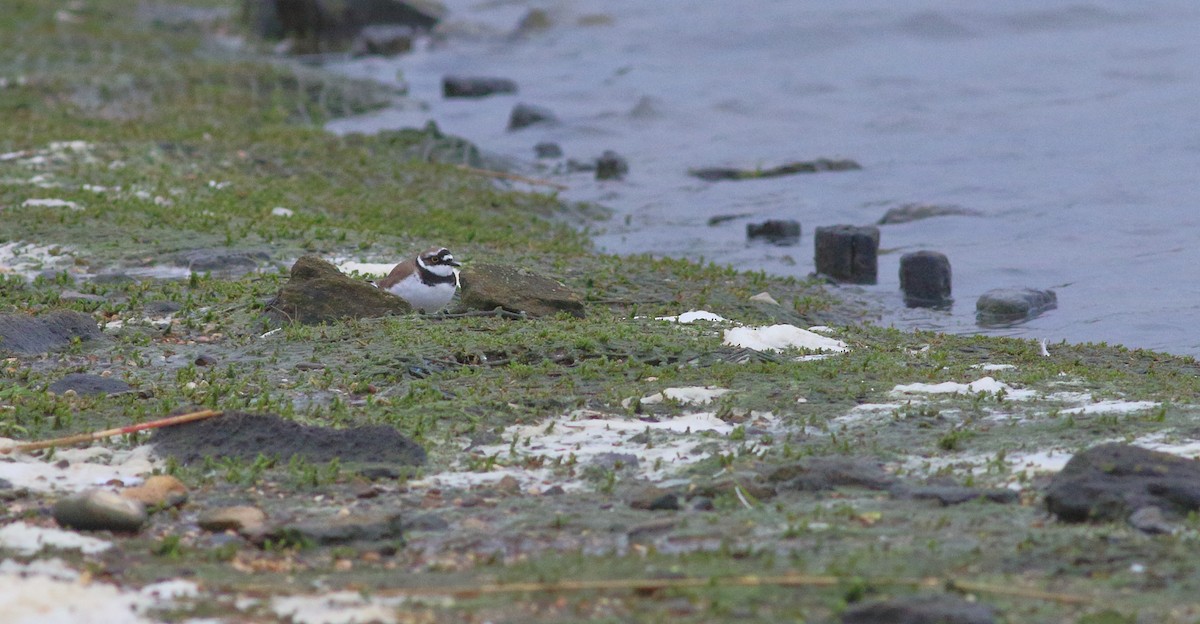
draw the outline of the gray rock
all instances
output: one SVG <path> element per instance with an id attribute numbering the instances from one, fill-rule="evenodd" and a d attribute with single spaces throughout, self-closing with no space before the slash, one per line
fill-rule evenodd
<path id="1" fill-rule="evenodd" d="M 263 263 L 269 261 L 269 256 L 266 252 L 254 250 L 220 249 L 197 249 L 179 253 L 175 258 L 175 265 L 188 268 L 191 273 L 216 273 L 233 276 L 242 275 L 254 271 Z"/>
<path id="2" fill-rule="evenodd" d="M 443 80 L 443 98 L 481 98 L 496 94 L 512 94 L 517 92 L 518 88 L 515 82 L 507 78 L 483 77 L 445 76 Z"/>
<path id="3" fill-rule="evenodd" d="M 747 238 L 751 240 L 760 239 L 779 246 L 788 246 L 798 244 L 801 238 L 801 225 L 799 221 L 791 220 L 769 220 L 761 223 L 751 223 L 746 225 Z M 713 224 L 713 219 L 709 219 L 709 225 Z"/>
<path id="4" fill-rule="evenodd" d="M 996 620 L 993 609 L 987 605 L 970 602 L 956 596 L 937 594 L 932 595 L 915 595 L 851 606 L 842 615 L 841 624 L 994 624 Z"/>
<path id="5" fill-rule="evenodd" d="M 607 149 L 596 161 L 595 178 L 598 180 L 617 179 L 621 179 L 629 172 L 629 166 L 626 159 L 613 151 Z"/>
<path id="6" fill-rule="evenodd" d="M 877 282 L 878 263 L 877 256 L 880 239 L 879 228 L 869 226 L 835 225 L 817 227 L 815 233 L 815 266 L 817 273 L 825 275 L 839 282 L 859 284 L 873 284 Z"/>
<path id="7" fill-rule="evenodd" d="M 907 204 L 902 206 L 889 209 L 877 223 L 881 225 L 885 225 L 906 223 L 918 220 L 943 216 L 980 216 L 980 212 L 956 206 L 950 205 L 920 204 Z"/>
<path id="8" fill-rule="evenodd" d="M 895 484 L 896 479 L 885 471 L 882 465 L 876 461 L 849 457 L 833 456 L 808 458 L 795 463 L 771 469 L 765 476 L 768 482 L 777 483 L 780 489 L 811 491 L 827 490 L 839 487 L 860 487 L 875 490 L 887 490 Z"/>
<path id="9" fill-rule="evenodd" d="M 553 112 L 546 108 L 538 106 L 521 103 L 515 106 L 511 112 L 508 127 L 509 131 L 518 130 L 536 124 L 557 122 L 557 117 Z"/>
<path id="10" fill-rule="evenodd" d="M 534 147 L 536 157 L 540 159 L 551 159 L 560 158 L 564 155 L 562 149 L 557 143 L 549 142 L 539 142 Z"/>
<path id="11" fill-rule="evenodd" d="M 1156 507 L 1168 514 L 1183 515 L 1200 510 L 1200 461 L 1125 444 L 1113 443 L 1093 447 L 1073 456 L 1059 473 L 1054 476 L 1046 490 L 1045 503 L 1049 511 L 1065 522 L 1104 521 L 1126 520 L 1135 511 L 1148 507 Z"/>
<path id="12" fill-rule="evenodd" d="M 118 395 L 133 391 L 131 386 L 122 380 L 109 377 L 103 377 L 98 375 L 81 373 L 71 373 L 49 385 L 48 390 L 60 395 L 70 390 L 74 391 L 80 395 Z"/>
<path id="13" fill-rule="evenodd" d="M 994 289 L 986 292 L 977 300 L 976 307 L 977 323 L 982 326 L 1003 326 L 1022 322 L 1033 318 L 1044 312 L 1057 308 L 1057 297 L 1053 290 L 1021 289 Z"/>
<path id="14" fill-rule="evenodd" d="M 148 315 L 164 315 L 173 313 L 182 310 L 183 306 L 180 302 L 165 300 L 149 301 L 143 305 L 143 312 Z"/>
<path id="15" fill-rule="evenodd" d="M 366 514 L 337 517 L 315 518 L 296 522 L 282 524 L 271 531 L 274 536 L 287 536 L 320 545 L 344 544 L 359 541 L 375 541 L 401 539 L 403 535 L 404 524 L 399 512 L 375 512 Z"/>
<path id="16" fill-rule="evenodd" d="M 52 515 L 61 526 L 81 530 L 107 530 L 117 532 L 137 532 L 147 520 L 148 514 L 143 504 L 106 490 L 92 489 L 59 500 L 53 507 Z"/>
<path id="17" fill-rule="evenodd" d="M 1145 533 L 1152 534 L 1172 534 L 1178 531 L 1179 527 L 1168 521 L 1161 508 L 1153 506 L 1139 508 L 1130 515 L 1127 520 L 1131 526 Z"/>
<path id="18" fill-rule="evenodd" d="M 631 508 L 651 511 L 668 510 L 677 510 L 681 508 L 678 494 L 671 490 L 653 486 L 647 486 L 633 493 L 628 502 Z"/>
<path id="19" fill-rule="evenodd" d="M 839 171 L 858 170 L 863 167 L 853 160 L 834 160 L 822 158 L 810 161 L 797 161 L 766 169 L 744 169 L 720 167 L 689 169 L 689 175 L 708 181 L 748 180 L 777 177 L 797 174 Z"/>
<path id="20" fill-rule="evenodd" d="M 206 367 L 218 365 L 219 361 L 215 356 L 207 354 L 199 354 L 193 362 L 195 366 Z"/>
<path id="21" fill-rule="evenodd" d="M 388 24 L 370 25 L 363 28 L 351 45 L 351 56 L 394 56 L 412 51 L 413 41 L 417 33 L 411 26 Z"/>
<path id="22" fill-rule="evenodd" d="M 102 303 L 106 301 L 105 297 L 99 295 L 83 293 L 72 290 L 67 290 L 60 293 L 59 296 L 60 300 L 65 301 L 78 301 L 94 303 Z"/>
<path id="23" fill-rule="evenodd" d="M 307 325 L 329 323 L 348 318 L 369 318 L 409 313 L 413 310 L 405 301 L 364 281 L 352 279 L 327 262 L 315 256 L 303 256 L 292 266 L 290 278 L 274 299 L 267 304 L 270 317 L 277 322 L 292 321 Z"/>
<path id="24" fill-rule="evenodd" d="M 951 303 L 951 267 L 948 258 L 940 252 L 924 250 L 905 254 L 900 259 L 899 279 L 901 288 L 904 293 L 905 302 L 908 307 L 944 307 Z"/>
<path id="25" fill-rule="evenodd" d="M 264 511 L 256 507 L 243 505 L 210 509 L 202 512 L 197 521 L 198 526 L 208 531 L 219 532 L 231 530 L 241 533 L 255 533 L 259 531 L 266 521 L 267 517 Z"/>
<path id="26" fill-rule="evenodd" d="M 473 262 L 461 271 L 460 307 L 469 310 L 492 310 L 498 307 L 511 312 L 522 312 L 533 317 L 550 316 L 563 312 L 579 318 L 585 317 L 582 297 L 558 281 L 521 268 L 502 265 Z"/>
<path id="27" fill-rule="evenodd" d="M 987 489 L 948 485 L 908 486 L 899 485 L 892 488 L 892 494 L 895 498 L 925 500 L 935 500 L 944 506 L 951 506 L 977 500 L 986 500 L 991 502 L 1004 504 L 1017 502 L 1018 498 L 1017 492 L 1005 488 Z"/>
<path id="28" fill-rule="evenodd" d="M 102 335 L 95 321 L 88 315 L 78 312 L 61 310 L 35 317 L 23 314 L 0 314 L 0 353 L 33 354 L 45 353 L 68 346 L 76 339 L 85 342 L 99 339 Z"/>

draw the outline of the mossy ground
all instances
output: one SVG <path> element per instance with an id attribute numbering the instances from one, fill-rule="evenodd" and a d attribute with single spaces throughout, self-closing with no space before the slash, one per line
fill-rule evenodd
<path id="1" fill-rule="evenodd" d="M 462 459 L 460 441 L 583 408 L 620 414 L 622 401 L 673 386 L 718 385 L 732 390 L 715 408 L 722 414 L 771 410 L 789 433 L 755 436 L 692 469 L 691 477 L 782 463 L 810 455 L 845 454 L 895 462 L 923 456 L 956 481 L 993 485 L 1013 480 L 1005 455 L 1169 432 L 1185 437 L 1196 428 L 1197 364 L 1190 359 L 1100 345 L 1049 345 L 1049 357 L 1032 341 L 909 333 L 849 324 L 858 312 L 817 285 L 671 260 L 597 256 L 582 233 L 563 224 L 564 208 L 551 196 L 512 192 L 454 166 L 419 159 L 427 134 L 333 137 L 319 128 L 330 117 L 371 109 L 391 97 L 375 86 L 337 79 L 217 43 L 237 33 L 230 2 L 189 2 L 229 10 L 198 21 L 139 18 L 140 2 L 85 2 L 69 10 L 34 1 L 8 3 L 0 55 L 0 154 L 20 154 L 0 162 L 0 240 L 60 246 L 73 265 L 32 281 L 0 275 L 0 311 L 34 313 L 65 307 L 123 323 L 98 344 L 81 344 L 48 356 L 10 358 L 0 371 L 0 436 L 34 439 L 139 422 L 191 406 L 260 411 L 325 425 L 392 424 L 430 449 L 430 465 L 408 476 L 444 470 Z M 121 540 L 120 552 L 80 562 L 117 582 L 136 584 L 189 572 L 213 591 L 263 596 L 322 586 L 385 594 L 398 587 L 475 586 L 491 582 L 712 577 L 709 587 L 603 592 L 532 592 L 458 597 L 452 604 L 419 601 L 400 608 L 405 621 L 714 621 L 823 621 L 857 599 L 914 591 L 906 579 L 949 581 L 1000 609 L 1007 621 L 1076 621 L 1109 608 L 1166 621 L 1192 621 L 1198 582 L 1190 570 L 1198 527 L 1189 520 L 1177 536 L 1145 536 L 1125 526 L 1061 526 L 1042 514 L 1034 478 L 1019 505 L 971 504 L 949 508 L 862 491 L 787 495 L 743 505 L 732 493 L 716 497 L 716 512 L 651 513 L 628 508 L 621 477 L 593 492 L 555 497 L 448 491 L 443 499 L 398 485 L 362 504 L 353 467 L 282 465 L 266 459 L 174 468 L 192 489 L 192 501 L 248 501 L 282 515 L 320 506 L 390 505 L 439 513 L 451 531 L 413 531 L 397 553 L 381 558 L 370 548 L 259 551 L 251 546 L 217 547 L 180 528 L 194 513 L 161 513 L 143 536 Z M 72 277 L 159 264 L 182 250 L 222 247 L 263 250 L 282 266 L 303 252 L 391 261 L 433 243 L 448 245 L 460 258 L 517 263 L 557 276 L 587 297 L 587 319 L 385 318 L 318 327 L 289 326 L 264 337 L 263 305 L 287 276 L 273 269 L 237 278 L 100 282 Z M 1013 402 L 993 393 L 908 403 L 864 427 L 841 427 L 834 421 L 859 404 L 890 402 L 895 384 L 974 380 L 986 374 L 1044 394 L 1067 388 L 1104 398 L 1156 401 L 1163 406 L 1126 415 L 1061 416 L 1052 400 Z M 739 364 L 717 329 L 652 320 L 704 307 L 744 323 L 836 323 L 850 353 L 800 363 L 783 354 Z M 44 390 L 52 380 L 73 371 L 111 372 L 139 392 L 113 397 L 54 396 Z M 728 587 L 723 578 L 792 573 L 836 576 L 833 585 Z M 234 613 L 232 602 L 218 600 L 171 616 Z M 178 308 L 166 326 L 139 321 L 164 301 Z M 47 502 L 27 501 L 4 518 L 39 517 Z M 82 210 L 22 205 L 39 197 L 74 201 Z M 956 458 L 996 458 L 981 471 L 963 469 Z M 100 296 L 100 301 L 65 300 L 66 289 Z M 1016 368 L 988 374 L 971 366 L 1010 363 Z M 765 289 L 783 305 L 748 301 Z M 1015 587 L 1051 592 L 1055 596 L 1005 593 Z M 651 410 L 665 416 L 683 409 L 669 403 Z M 78 148 L 51 145 L 63 141 L 86 141 Z"/>

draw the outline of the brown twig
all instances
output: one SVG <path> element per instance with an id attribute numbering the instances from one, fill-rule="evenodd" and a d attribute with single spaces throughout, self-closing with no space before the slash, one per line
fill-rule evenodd
<path id="1" fill-rule="evenodd" d="M 457 165 L 462 170 L 471 173 L 490 177 L 499 178 L 535 185 L 549 186 L 558 190 L 569 190 L 568 186 L 546 180 L 527 177 L 512 173 L 475 168 L 465 165 Z"/>
<path id="2" fill-rule="evenodd" d="M 222 415 L 222 411 L 204 410 L 129 426 L 82 434 L 21 444 L 6 448 L 0 448 L 0 454 L 7 454 L 15 451 L 22 452 L 94 441 L 123 434 L 176 425 L 210 418 Z"/>

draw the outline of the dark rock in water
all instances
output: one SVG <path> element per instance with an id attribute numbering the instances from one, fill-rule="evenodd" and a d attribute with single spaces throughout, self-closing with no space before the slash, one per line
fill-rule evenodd
<path id="1" fill-rule="evenodd" d="M 630 508 L 653 511 L 666 510 L 680 510 L 679 496 L 673 491 L 655 486 L 647 486 L 638 491 L 629 499 Z"/>
<path id="2" fill-rule="evenodd" d="M 768 169 L 707 168 L 690 169 L 688 174 L 706 181 L 741 180 L 768 178 L 804 173 L 810 173 L 855 170 L 862 169 L 861 165 L 852 160 L 840 160 L 819 159 L 811 161 L 802 161 L 794 162 Z"/>
<path id="3" fill-rule="evenodd" d="M 515 106 L 511 113 L 508 128 L 509 131 L 518 130 L 539 123 L 552 123 L 557 121 L 557 118 L 552 111 L 543 107 L 520 103 Z"/>
<path id="4" fill-rule="evenodd" d="M 951 303 L 951 267 L 948 259 L 943 253 L 932 251 L 918 251 L 902 255 L 900 260 L 899 279 L 901 288 L 904 293 L 905 302 L 908 307 L 943 307 Z"/>
<path id="5" fill-rule="evenodd" d="M 969 487 L 949 485 L 937 485 L 915 486 L 897 485 L 890 490 L 894 498 L 924 500 L 935 500 L 944 506 L 951 506 L 981 499 L 996 503 L 1006 504 L 1018 501 L 1018 492 L 1004 488 L 994 489 L 982 489 Z"/>
<path id="6" fill-rule="evenodd" d="M 807 491 L 816 491 L 832 489 L 839 487 L 858 487 L 876 490 L 887 490 L 896 483 L 896 479 L 885 471 L 880 463 L 875 461 L 846 457 L 835 456 L 831 457 L 815 457 L 772 469 L 765 476 L 767 481 L 779 484 L 779 489 Z"/>
<path id="7" fill-rule="evenodd" d="M 539 142 L 534 147 L 536 157 L 540 159 L 553 159 L 560 158 L 564 155 L 562 149 L 557 143 L 549 142 Z"/>
<path id="8" fill-rule="evenodd" d="M 186 267 L 193 273 L 219 273 L 231 275 L 240 275 L 254 271 L 263 263 L 269 260 L 269 254 L 263 251 L 226 249 L 198 249 L 182 252 L 175 257 L 175 265 Z"/>
<path id="9" fill-rule="evenodd" d="M 438 23 L 445 13 L 445 8 L 433 0 L 291 0 L 287 1 L 247 0 L 242 14 L 261 36 L 275 38 L 282 36 L 292 39 L 294 52 L 307 53 L 344 49 L 366 27 L 372 25 L 406 26 L 417 30 L 429 30 Z"/>
<path id="10" fill-rule="evenodd" d="M 794 220 L 769 220 L 762 223 L 756 223 L 747 224 L 747 238 L 752 240 L 757 239 L 762 239 L 775 245 L 786 246 L 797 244 L 801 237 L 801 223 Z"/>
<path id="11" fill-rule="evenodd" d="M 627 160 L 615 152 L 609 150 L 604 152 L 596 161 L 595 177 L 597 180 L 616 179 L 622 179 L 628 172 L 629 168 Z"/>
<path id="12" fill-rule="evenodd" d="M 519 268 L 510 266 L 473 262 L 461 271 L 461 287 L 459 307 L 468 310 L 492 310 L 498 307 L 511 312 L 522 312 L 532 317 L 549 316 L 562 312 L 581 318 L 585 316 L 583 302 L 580 295 L 556 280 Z"/>
<path id="13" fill-rule="evenodd" d="M 92 489 L 59 500 L 53 507 L 52 515 L 61 526 L 81 530 L 107 530 L 117 532 L 137 532 L 149 518 L 143 504 L 106 490 Z"/>
<path id="14" fill-rule="evenodd" d="M 815 233 L 815 262 L 816 272 L 830 277 L 839 282 L 859 284 L 875 284 L 877 280 L 878 263 L 877 252 L 880 240 L 879 229 L 873 226 L 834 225 L 817 227 Z"/>
<path id="15" fill-rule="evenodd" d="M 399 512 L 378 512 L 368 514 L 309 519 L 295 522 L 283 524 L 268 532 L 273 536 L 320 545 L 343 544 L 360 541 L 398 540 L 403 537 L 404 524 Z"/>
<path id="16" fill-rule="evenodd" d="M 754 216 L 750 213 L 736 213 L 738 214 L 718 215 L 709 218 L 706 222 L 708 226 L 715 226 L 727 222 L 751 216 Z"/>
<path id="17" fill-rule="evenodd" d="M 889 209 L 878 222 L 879 225 L 901 224 L 924 219 L 943 216 L 980 216 L 980 212 L 956 206 L 950 205 L 920 204 L 908 204 Z"/>
<path id="18" fill-rule="evenodd" d="M 1059 473 L 1054 476 L 1046 491 L 1045 502 L 1048 510 L 1063 521 L 1070 522 L 1126 520 L 1135 510 L 1155 506 L 1165 512 L 1183 515 L 1200 509 L 1200 461 L 1120 443 L 1112 443 L 1093 447 L 1073 456 Z"/>
<path id="19" fill-rule="evenodd" d="M 48 390 L 60 395 L 72 390 L 81 395 L 118 395 L 133 391 L 131 386 L 122 380 L 92 374 L 78 373 L 71 373 L 49 385 Z"/>
<path id="20" fill-rule="evenodd" d="M 351 56 L 393 56 L 406 53 L 412 50 L 414 39 L 417 33 L 411 26 L 388 24 L 384 25 L 370 25 L 363 28 L 351 45 Z"/>
<path id="21" fill-rule="evenodd" d="M 292 266 L 290 279 L 267 306 L 271 318 L 278 322 L 292 321 L 307 325 L 333 322 L 338 320 L 350 318 L 369 318 L 408 313 L 413 311 L 407 302 L 365 281 L 353 279 L 340 272 L 337 268 L 316 256 L 303 256 Z"/>
<path id="22" fill-rule="evenodd" d="M 200 461 L 207 457 L 231 457 L 253 461 L 258 455 L 275 456 L 285 463 L 294 457 L 313 463 L 325 463 L 337 458 L 343 463 L 358 462 L 381 464 L 422 465 L 425 461 L 425 451 L 421 446 L 392 428 L 380 425 L 338 429 L 302 425 L 273 415 L 227 412 L 223 416 L 181 425 L 156 429 L 151 439 L 156 454 L 161 457 L 174 457 L 184 465 Z"/>
<path id="23" fill-rule="evenodd" d="M 1057 297 L 1053 290 L 1022 289 L 995 289 L 987 291 L 977 300 L 976 307 L 977 323 L 982 326 L 1002 326 L 1017 323 L 1031 319 L 1046 311 L 1057 308 Z"/>
<path id="24" fill-rule="evenodd" d="M 102 335 L 95 321 L 91 316 L 78 312 L 61 310 L 35 317 L 23 314 L 0 314 L 0 353 L 33 354 L 43 353 L 69 346 L 76 340 L 84 342 L 100 339 Z"/>
<path id="25" fill-rule="evenodd" d="M 956 596 L 939 594 L 931 595 L 923 595 L 919 594 L 852 606 L 842 613 L 841 624 L 994 624 L 996 619 L 992 608 L 986 605 L 967 601 Z"/>
<path id="26" fill-rule="evenodd" d="M 496 94 L 512 94 L 517 92 L 518 88 L 516 83 L 512 80 L 504 78 L 487 77 L 444 76 L 443 81 L 443 98 L 481 98 Z"/>

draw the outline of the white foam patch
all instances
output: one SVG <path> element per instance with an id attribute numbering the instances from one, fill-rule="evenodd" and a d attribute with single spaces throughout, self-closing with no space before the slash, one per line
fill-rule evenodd
<path id="1" fill-rule="evenodd" d="M 656 317 L 656 320 L 660 320 L 685 324 L 690 324 L 698 321 L 719 322 L 727 322 L 728 320 L 721 316 L 714 313 L 702 310 L 692 310 L 677 316 L 670 316 Z"/>
<path id="2" fill-rule="evenodd" d="M 75 492 L 102 485 L 116 479 L 128 486 L 142 482 L 145 475 L 162 466 L 162 462 L 153 456 L 149 445 L 143 445 L 130 450 L 114 451 L 101 447 L 58 450 L 50 463 L 37 457 L 19 453 L 0 455 L 0 478 L 8 481 L 16 488 L 26 488 L 32 491 Z M 57 463 L 65 459 L 68 465 L 60 468 Z M 0 446 L 8 446 L 9 440 L 0 440 Z"/>
<path id="3" fill-rule="evenodd" d="M 979 369 L 990 372 L 995 371 L 1016 369 L 1016 365 L 1006 364 L 997 364 L 985 363 L 983 364 L 979 364 L 971 365 L 971 368 Z"/>
<path id="4" fill-rule="evenodd" d="M 294 211 L 285 207 L 274 207 L 271 211 L 271 215 L 275 216 L 284 217 L 289 217 L 294 216 Z"/>
<path id="5" fill-rule="evenodd" d="M 1003 392 L 1008 400 L 1027 400 L 1037 395 L 1034 390 L 1015 389 L 990 377 L 984 377 L 975 381 L 966 384 L 954 382 L 944 382 L 936 384 L 918 383 L 896 385 L 891 392 L 892 395 L 959 394 L 968 394 L 972 395 L 981 393 L 996 394 Z"/>
<path id="6" fill-rule="evenodd" d="M 0 244 L 0 274 L 15 274 L 30 280 L 45 271 L 58 271 L 74 266 L 75 257 L 71 250 L 57 245 L 38 245 L 21 241 Z"/>
<path id="7" fill-rule="evenodd" d="M 65 208 L 76 211 L 83 210 L 82 206 L 76 202 L 54 198 L 33 198 L 22 201 L 22 207 Z"/>
<path id="8" fill-rule="evenodd" d="M 518 425 L 507 428 L 500 437 L 508 442 L 469 449 L 478 458 L 496 457 L 498 465 L 494 469 L 481 472 L 454 471 L 441 473 L 413 482 L 412 486 L 465 487 L 493 483 L 506 476 L 514 476 L 525 488 L 558 485 L 568 490 L 584 489 L 586 484 L 577 480 L 566 481 L 551 468 L 522 469 L 514 467 L 532 464 L 528 459 L 541 458 L 541 466 L 552 466 L 555 460 L 583 467 L 593 463 L 598 457 L 611 454 L 631 455 L 637 459 L 636 471 L 640 477 L 656 481 L 666 478 L 679 469 L 707 458 L 712 453 L 699 447 L 715 441 L 725 442 L 735 426 L 706 411 L 653 421 L 617 417 L 580 409 L 568 415 L 549 419 L 535 425 Z M 776 418 L 770 413 L 753 412 L 750 420 L 757 426 L 773 426 Z M 657 433 L 650 443 L 631 439 L 645 432 Z"/>
<path id="9" fill-rule="evenodd" d="M 655 404 L 662 403 L 665 399 L 689 405 L 700 405 L 710 403 L 720 396 L 729 393 L 728 389 L 709 386 L 693 386 L 689 387 L 678 387 L 665 389 L 661 392 L 646 396 L 640 399 L 641 404 Z"/>
<path id="10" fill-rule="evenodd" d="M 1106 400 L 1099 402 L 1060 410 L 1060 414 L 1068 415 L 1073 414 L 1083 415 L 1109 413 L 1131 413 L 1149 410 L 1160 407 L 1161 403 L 1150 401 L 1130 401 Z"/>
<path id="11" fill-rule="evenodd" d="M 157 583 L 138 590 L 126 590 L 114 585 L 83 578 L 81 574 L 64 565 L 59 559 L 22 564 L 10 561 L 0 562 L 0 603 L 3 607 L 3 621 L 7 624 L 74 624 L 82 622 L 138 624 L 154 622 L 144 615 L 151 610 L 172 608 L 175 599 L 196 597 L 199 592 L 198 586 L 190 581 L 179 579 Z"/>
<path id="12" fill-rule="evenodd" d="M 68 550 L 77 550 L 85 554 L 96 554 L 112 548 L 111 542 L 60 529 L 39 527 L 22 522 L 16 522 L 0 528 L 0 548 L 16 551 L 24 555 L 30 555 L 38 552 L 47 547 Z"/>
<path id="13" fill-rule="evenodd" d="M 339 591 L 326 594 L 313 596 L 303 595 L 275 597 L 270 600 L 270 609 L 278 616 L 296 624 L 355 624 L 367 622 L 383 624 L 395 624 L 398 620 L 396 608 L 405 601 L 403 597 L 386 598 L 382 597 L 364 596 L 362 592 L 348 591 Z"/>
<path id="14" fill-rule="evenodd" d="M 724 343 L 727 345 L 761 351 L 777 351 L 794 348 L 809 350 L 841 352 L 847 351 L 848 347 L 844 342 L 787 324 L 781 324 L 763 327 L 738 327 L 724 330 Z"/>

